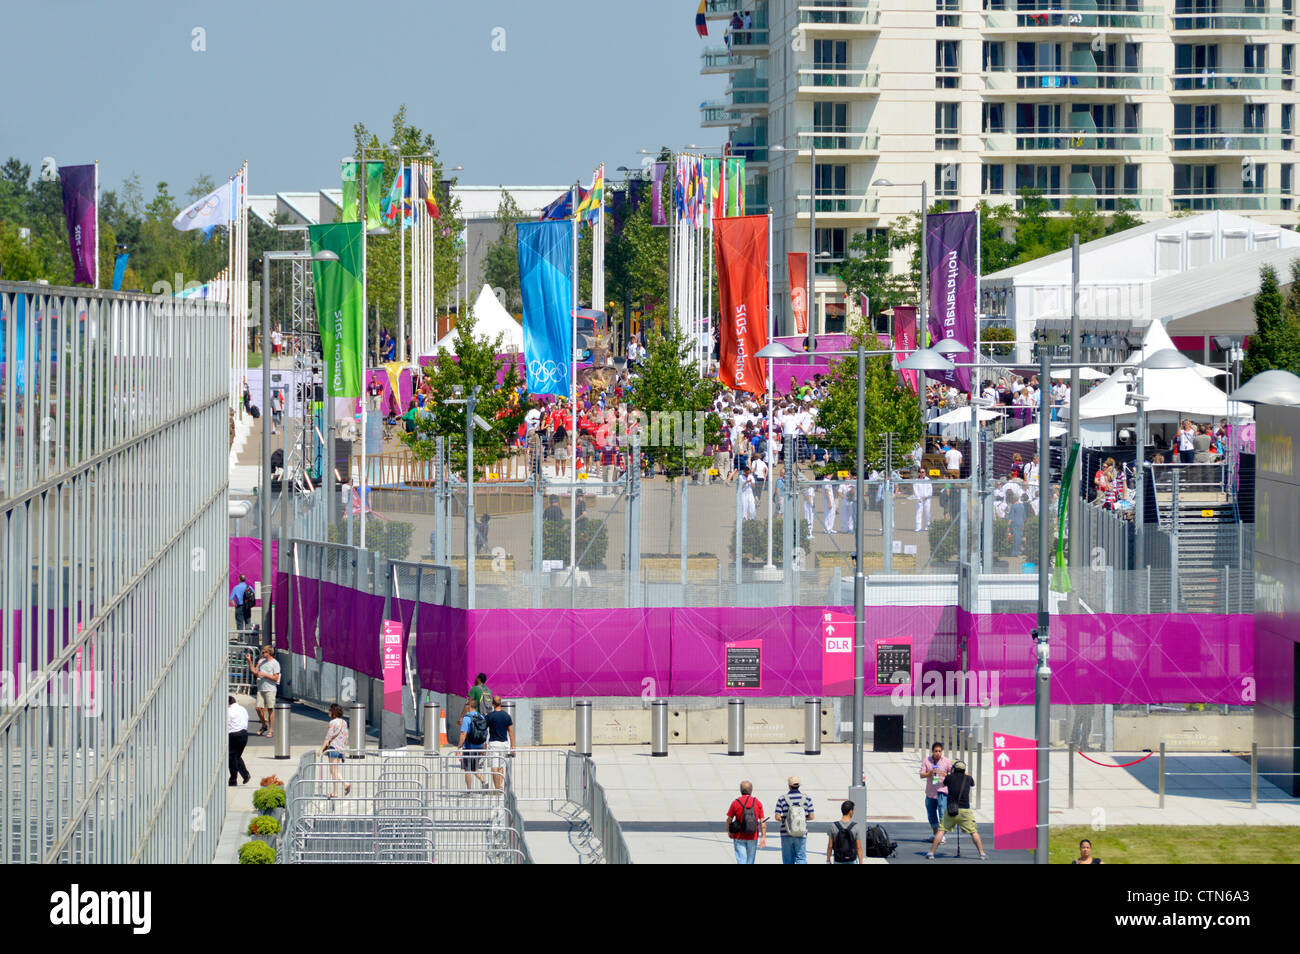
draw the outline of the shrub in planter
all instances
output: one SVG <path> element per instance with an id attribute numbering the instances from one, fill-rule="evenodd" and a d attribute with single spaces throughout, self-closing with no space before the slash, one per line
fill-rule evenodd
<path id="1" fill-rule="evenodd" d="M 247 833 L 256 836 L 271 836 L 279 834 L 281 830 L 281 822 L 276 818 L 269 815 L 260 815 L 254 817 L 249 824 Z"/>
<path id="2" fill-rule="evenodd" d="M 576 554 L 580 568 L 604 570 L 608 547 L 608 528 L 599 521 L 588 517 L 581 517 L 576 522 Z M 569 519 L 559 519 L 543 520 L 543 560 L 563 560 L 567 564 L 569 557 Z"/>
<path id="3" fill-rule="evenodd" d="M 265 814 L 275 809 L 284 808 L 286 801 L 284 788 L 277 786 L 265 786 L 257 790 L 253 796 L 253 804 L 255 809 Z"/>
<path id="4" fill-rule="evenodd" d="M 413 529 L 413 523 L 371 517 L 367 522 L 367 549 L 381 553 L 392 559 L 405 560 L 409 554 Z M 329 541 L 339 543 L 347 541 L 347 524 L 341 521 L 329 525 Z"/>
<path id="5" fill-rule="evenodd" d="M 747 563 L 767 564 L 767 521 L 763 516 L 758 518 L 744 521 L 742 525 L 742 560 Z M 773 549 L 772 556 L 774 565 L 783 566 L 783 516 L 774 514 L 772 531 Z M 812 541 L 807 539 L 802 540 L 796 539 L 793 545 L 803 548 L 806 555 L 812 551 Z M 729 560 L 734 563 L 735 557 L 735 540 L 733 532 L 729 536 Z M 805 565 L 809 561 L 805 555 Z"/>
<path id="6" fill-rule="evenodd" d="M 276 850 L 262 841 L 250 841 L 241 846 L 239 850 L 239 864 L 275 864 Z"/>
<path id="7" fill-rule="evenodd" d="M 931 552 L 931 561 L 936 562 L 943 562 L 957 559 L 960 539 L 960 527 L 954 526 L 955 520 L 940 517 L 936 517 L 932 519 L 929 531 L 929 541 Z"/>

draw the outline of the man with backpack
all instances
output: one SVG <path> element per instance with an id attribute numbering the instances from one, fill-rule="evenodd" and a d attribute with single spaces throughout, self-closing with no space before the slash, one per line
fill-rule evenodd
<path id="1" fill-rule="evenodd" d="M 461 766 L 464 771 L 467 789 L 474 789 L 473 777 L 477 776 L 483 787 L 487 789 L 488 783 L 482 771 L 483 752 L 489 737 L 489 727 L 485 716 L 476 709 L 474 700 L 467 700 L 463 708 L 460 722 L 461 744 Z"/>
<path id="2" fill-rule="evenodd" d="M 492 711 L 492 701 L 493 695 L 491 691 L 486 685 L 486 674 L 481 672 L 476 675 L 474 684 L 469 693 L 468 698 L 474 709 L 485 717 Z"/>
<path id="3" fill-rule="evenodd" d="M 814 805 L 811 797 L 800 791 L 801 779 L 797 776 L 791 776 L 788 780 L 789 791 L 779 799 L 775 807 L 775 816 L 781 825 L 782 864 L 807 864 L 806 853 L 806 843 L 808 831 L 808 822 L 814 821 Z"/>
<path id="4" fill-rule="evenodd" d="M 827 863 L 842 864 L 862 864 L 864 855 L 863 839 L 859 837 L 856 824 L 853 820 L 855 805 L 853 801 L 847 799 L 841 805 L 842 819 L 830 825 L 826 857 Z"/>
<path id="5" fill-rule="evenodd" d="M 745 780 L 740 783 L 740 796 L 731 803 L 726 817 L 728 834 L 732 841 L 737 864 L 754 864 L 758 848 L 765 847 L 767 822 L 761 802 L 752 795 L 752 781 Z"/>
<path id="6" fill-rule="evenodd" d="M 236 629 L 242 631 L 251 620 L 252 612 L 256 602 L 256 594 L 252 587 L 247 583 L 245 575 L 241 574 L 238 582 L 231 592 L 229 601 L 234 604 Z"/>

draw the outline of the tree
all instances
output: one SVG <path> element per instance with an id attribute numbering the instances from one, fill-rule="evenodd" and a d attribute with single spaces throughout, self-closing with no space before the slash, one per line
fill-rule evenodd
<path id="1" fill-rule="evenodd" d="M 501 197 L 496 214 L 496 220 L 501 230 L 499 237 L 488 247 L 484 259 L 484 281 L 494 289 L 501 289 L 504 293 L 503 305 L 512 312 L 517 311 L 522 307 L 519 276 L 517 243 L 515 224 L 527 220 L 511 195 L 502 188 Z"/>
<path id="2" fill-rule="evenodd" d="M 914 299 L 912 287 L 905 277 L 892 272 L 889 238 L 884 235 L 857 232 L 850 241 L 846 259 L 841 263 L 838 274 L 845 283 L 849 294 L 863 294 L 867 296 L 871 315 L 865 316 L 869 319 L 880 313 Z"/>
<path id="3" fill-rule="evenodd" d="M 517 390 L 523 383 L 513 359 L 503 361 L 496 356 L 504 351 L 503 335 L 491 339 L 475 335 L 476 319 L 471 310 L 458 322 L 456 356 L 444 351 L 439 354 L 434 364 L 424 369 L 424 378 L 432 390 L 424 408 L 415 418 L 415 432 L 402 434 L 401 439 L 418 459 L 427 460 L 435 457 L 438 437 L 444 437 L 451 466 L 463 473 L 466 466 L 466 406 L 442 403 L 454 396 L 453 388 L 460 386 L 467 395 L 477 386 L 479 390 L 476 414 L 490 424 L 490 431 L 475 430 L 475 475 L 480 474 L 508 455 L 510 441 L 522 423 L 526 408 L 517 398 Z"/>
<path id="4" fill-rule="evenodd" d="M 1250 338 L 1243 367 L 1243 377 L 1246 381 L 1265 370 L 1280 369 L 1300 374 L 1300 315 L 1296 314 L 1294 304 L 1288 307 L 1281 294 L 1276 269 L 1266 264 L 1260 270 L 1260 288 L 1254 299 L 1256 331 Z M 1299 300 L 1295 288 L 1296 280 L 1300 275 L 1300 258 L 1292 263 L 1292 282 L 1291 298 Z"/>
<path id="5" fill-rule="evenodd" d="M 647 346 L 648 355 L 629 391 L 628 405 L 648 415 L 652 431 L 658 415 L 660 440 L 652 446 L 647 435 L 642 433 L 642 454 L 653 464 L 661 464 L 666 473 L 677 475 L 696 471 L 710 463 L 710 457 L 692 450 L 699 447 L 721 444 L 721 422 L 713 407 L 724 386 L 715 378 L 702 378 L 689 359 L 689 344 L 680 330 L 674 328 L 665 333 L 650 333 Z M 674 432 L 671 441 L 666 435 L 665 419 L 673 421 Z M 689 428 L 691 437 L 689 444 L 684 438 L 684 431 Z M 699 436 L 699 424 L 703 422 L 703 436 Z"/>
<path id="6" fill-rule="evenodd" d="M 891 460 L 896 463 L 923 437 L 917 394 L 904 385 L 887 356 L 866 358 L 864 370 L 865 415 L 864 466 L 868 469 L 883 467 L 885 459 L 885 433 L 893 433 Z M 856 454 L 858 399 L 857 394 L 858 364 L 856 356 L 848 356 L 832 364 L 826 389 L 818 414 L 818 423 L 826 430 L 826 445 L 840 454 L 839 462 L 829 463 L 822 468 L 823 474 L 846 470 L 856 474 Z M 870 351 L 875 342 L 866 323 L 858 323 L 851 332 L 853 348 L 861 341 Z"/>

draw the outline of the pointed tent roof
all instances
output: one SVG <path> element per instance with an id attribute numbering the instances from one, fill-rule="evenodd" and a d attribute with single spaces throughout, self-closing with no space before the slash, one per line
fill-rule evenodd
<path id="1" fill-rule="evenodd" d="M 1145 410 L 1148 415 L 1164 412 L 1197 417 L 1252 417 L 1252 409 L 1236 401 L 1229 405 L 1226 393 L 1211 383 L 1207 376 L 1215 373 L 1215 369 L 1198 364 L 1186 368 L 1170 370 L 1147 370 L 1139 375 L 1142 390 L 1148 397 Z M 1125 403 L 1128 376 L 1119 368 L 1079 400 L 1080 420 L 1112 417 L 1125 418 L 1136 417 L 1136 409 Z M 1137 365 L 1159 351 L 1174 348 L 1165 327 L 1159 322 L 1152 322 L 1148 328 L 1140 350 L 1129 356 L 1125 366 Z"/>
<path id="2" fill-rule="evenodd" d="M 476 335 L 493 339 L 499 335 L 503 336 L 503 346 L 507 352 L 518 352 L 523 350 L 523 332 L 521 324 L 513 318 L 501 304 L 490 287 L 485 283 L 473 307 Z M 436 351 L 450 350 L 455 352 L 458 332 L 454 327 L 450 332 L 437 342 Z"/>

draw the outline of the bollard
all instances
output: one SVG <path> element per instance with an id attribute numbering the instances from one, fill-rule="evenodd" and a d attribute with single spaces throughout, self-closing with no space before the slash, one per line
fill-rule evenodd
<path id="1" fill-rule="evenodd" d="M 668 753 L 668 701 L 664 699 L 656 699 L 651 702 L 651 741 L 653 757 L 666 757 Z"/>
<path id="2" fill-rule="evenodd" d="M 727 755 L 732 756 L 744 756 L 745 703 L 743 699 L 729 699 L 728 704 L 728 748 Z"/>
<path id="3" fill-rule="evenodd" d="M 1075 752 L 1075 745 L 1072 741 L 1068 746 L 1069 767 L 1068 776 L 1068 808 L 1074 809 L 1074 788 L 1075 766 L 1074 758 Z"/>
<path id="4" fill-rule="evenodd" d="M 805 699 L 804 705 L 805 723 L 805 755 L 821 755 L 821 713 L 822 699 L 813 697 Z"/>
<path id="5" fill-rule="evenodd" d="M 424 752 L 434 754 L 438 754 L 440 747 L 440 711 L 438 703 L 432 700 L 424 702 L 423 710 Z"/>
<path id="6" fill-rule="evenodd" d="M 510 716 L 512 726 L 516 725 L 517 703 L 513 700 L 508 700 L 502 699 L 502 711 Z"/>
<path id="7" fill-rule="evenodd" d="M 589 757 L 592 753 L 592 704 L 590 700 L 578 700 L 574 702 L 575 714 L 575 749 L 578 754 Z"/>
<path id="8" fill-rule="evenodd" d="M 1158 807 L 1163 809 L 1165 806 L 1165 794 L 1166 780 L 1165 776 L 1166 760 L 1166 743 L 1161 741 L 1159 749 L 1159 768 L 1158 766 L 1159 778 L 1158 786 L 1159 794 L 1159 803 Z"/>
<path id="9" fill-rule="evenodd" d="M 347 705 L 348 721 L 350 731 L 349 748 L 349 758 L 356 759 L 364 758 L 366 743 L 366 706 L 359 702 L 354 702 Z"/>
<path id="10" fill-rule="evenodd" d="M 291 705 L 287 702 L 276 702 L 274 706 L 274 723 L 277 733 L 274 738 L 274 759 L 290 759 L 290 719 Z"/>
<path id="11" fill-rule="evenodd" d="M 1250 769 L 1251 801 L 1251 809 L 1257 808 L 1258 781 L 1258 769 L 1257 742 L 1252 741 L 1251 746 Z"/>

